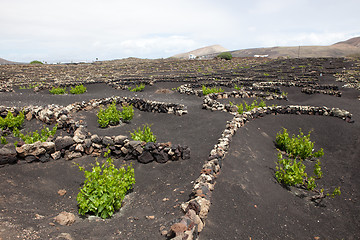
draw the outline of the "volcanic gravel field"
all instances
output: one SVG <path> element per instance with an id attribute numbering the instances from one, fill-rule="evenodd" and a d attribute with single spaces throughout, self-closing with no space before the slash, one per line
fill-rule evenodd
<path id="1" fill-rule="evenodd" d="M 0 165 L 0 239 L 200 239 L 360 239 L 360 179 L 359 175 L 360 167 L 360 61 L 355 59 L 331 58 L 270 59 L 262 58 L 234 58 L 230 61 L 220 60 L 174 60 L 170 59 L 148 60 L 131 58 L 127 59 L 87 64 L 51 65 L 0 65 L 0 114 L 5 117 L 8 109 L 19 109 L 26 107 L 64 106 L 115 97 L 133 98 L 175 104 L 184 106 L 184 114 L 173 114 L 144 111 L 136 107 L 134 117 L 130 122 L 107 128 L 100 128 L 97 122 L 98 107 L 79 109 L 69 112 L 68 117 L 83 124 L 90 135 L 97 135 L 101 138 L 122 135 L 130 137 L 130 131 L 149 123 L 159 143 L 186 146 L 190 149 L 190 158 L 160 163 L 153 161 L 146 164 L 113 153 L 115 166 L 131 163 L 135 170 L 135 185 L 125 198 L 121 209 L 108 219 L 79 215 L 76 197 L 85 178 L 76 163 L 89 170 L 96 160 L 104 162 L 104 157 L 83 153 L 78 157 L 68 160 L 64 156 L 57 160 L 50 158 L 45 161 L 37 159 L 30 161 L 20 158 L 10 164 L 2 157 L 4 164 Z M 295 187 L 285 188 L 275 179 L 275 169 L 278 152 L 274 143 L 277 133 L 285 127 L 290 134 L 298 134 L 300 127 L 306 135 L 310 130 L 316 149 L 323 148 L 325 155 L 321 158 L 324 177 L 317 181 L 318 187 L 330 192 L 336 187 L 341 187 L 341 195 L 334 198 L 326 197 L 320 203 L 311 201 L 302 194 L 303 190 Z M 201 85 L 221 87 L 227 92 L 237 91 L 235 85 L 247 93 L 261 94 L 247 98 L 218 97 L 215 102 L 231 108 L 230 100 L 234 105 L 263 99 L 267 106 L 308 106 L 337 108 L 352 115 L 344 117 L 328 116 L 317 114 L 291 114 L 283 113 L 260 114 L 250 118 L 231 135 L 228 149 L 215 162 L 219 169 L 216 173 L 204 171 L 204 164 L 212 160 L 213 149 L 218 149 L 223 132 L 237 114 L 220 108 L 207 108 L 204 104 L 205 97 L 200 93 Z M 78 84 L 84 84 L 88 91 L 83 94 L 53 95 L 48 92 L 54 86 L 70 87 Z M 75 214 L 75 222 L 67 225 L 61 225 L 53 219 L 63 211 Z M 23 131 L 33 131 L 47 124 L 34 117 L 24 122 Z M 74 131 L 64 128 L 58 130 L 55 137 L 74 136 Z M 202 185 L 201 192 L 197 192 L 195 186 L 203 175 L 212 177 Z M 141 92 L 131 92 L 126 88 L 144 83 L 146 88 Z M 186 208 L 180 206 L 202 198 L 208 205 L 198 202 Z M 58 190 L 66 190 L 65 194 L 59 194 Z"/>

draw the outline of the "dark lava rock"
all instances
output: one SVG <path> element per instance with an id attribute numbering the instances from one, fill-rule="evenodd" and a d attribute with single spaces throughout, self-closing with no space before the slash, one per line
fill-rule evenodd
<path id="1" fill-rule="evenodd" d="M 156 162 L 161 163 L 165 163 L 169 160 L 168 158 L 168 154 L 163 151 L 163 150 L 159 152 L 158 150 L 154 150 L 153 152 L 153 156 L 154 156 Z"/>
<path id="2" fill-rule="evenodd" d="M 68 136 L 63 136 L 65 137 L 57 137 L 55 141 L 55 147 L 56 151 L 60 150 L 72 145 L 74 143 L 73 138 L 72 138 Z"/>
<path id="3" fill-rule="evenodd" d="M 154 158 L 150 152 L 148 151 L 144 151 L 139 157 L 138 155 L 138 160 L 140 163 L 144 163 L 145 164 L 153 161 L 154 159 Z"/>
<path id="4" fill-rule="evenodd" d="M 10 143 L 5 145 L 1 148 L 0 149 L 0 165 L 10 163 L 8 164 L 16 163 L 17 161 L 17 154 L 16 149 L 14 145 Z"/>

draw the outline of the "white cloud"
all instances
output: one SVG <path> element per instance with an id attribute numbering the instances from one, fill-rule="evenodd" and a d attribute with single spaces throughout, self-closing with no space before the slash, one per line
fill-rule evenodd
<path id="1" fill-rule="evenodd" d="M 0 11 L 0 57 L 18 61 L 32 61 L 35 57 L 41 60 L 54 61 L 61 60 L 65 61 L 101 58 L 106 59 L 120 58 L 132 56 L 152 58 L 165 57 L 213 44 L 220 44 L 229 49 L 282 45 L 326 45 L 355 36 L 359 31 L 356 23 L 360 22 L 360 16 L 357 12 L 360 7 L 359 0 L 328 1 L 322 0 L 315 1 L 303 0 L 262 0 L 246 1 L 226 0 L 221 2 L 213 0 L 175 0 L 171 1 L 161 0 L 150 1 L 146 0 L 121 1 L 115 0 L 98 1 L 94 0 L 65 0 L 61 1 L 41 0 L 2 0 Z"/>

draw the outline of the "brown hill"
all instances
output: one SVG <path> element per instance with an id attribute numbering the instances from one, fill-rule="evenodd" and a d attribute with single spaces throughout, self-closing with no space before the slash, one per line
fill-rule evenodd
<path id="1" fill-rule="evenodd" d="M 352 38 L 348 40 L 339 42 L 334 44 L 333 46 L 340 45 L 344 45 L 344 44 L 357 47 L 360 47 L 360 37 L 356 37 Z"/>
<path id="2" fill-rule="evenodd" d="M 217 54 L 223 52 L 229 51 L 229 50 L 219 45 L 212 45 L 210 46 L 209 46 L 201 48 L 188 52 L 179 54 L 172 56 L 173 58 L 184 59 L 188 59 L 189 57 L 189 55 L 199 56 L 203 56 L 213 54 Z"/>
<path id="3" fill-rule="evenodd" d="M 256 55 L 260 55 L 267 56 L 271 58 L 284 57 L 296 58 L 297 57 L 339 57 L 354 56 L 360 54 L 360 37 L 356 37 L 345 41 L 339 42 L 329 46 L 303 46 L 281 47 L 257 48 L 248 49 L 244 49 L 231 51 L 231 54 L 235 57 L 253 57 Z M 207 56 L 210 57 L 215 57 L 215 53 Z"/>
<path id="4" fill-rule="evenodd" d="M 6 60 L 2 58 L 0 58 L 0 65 L 16 64 L 20 64 L 19 63 Z"/>

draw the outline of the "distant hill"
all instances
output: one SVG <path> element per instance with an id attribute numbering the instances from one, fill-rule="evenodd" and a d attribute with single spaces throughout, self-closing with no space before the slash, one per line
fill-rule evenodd
<path id="1" fill-rule="evenodd" d="M 360 37 L 355 37 L 353 38 L 352 38 L 348 40 L 340 42 L 334 44 L 333 46 L 346 45 L 348 45 L 358 47 L 360 48 Z"/>
<path id="2" fill-rule="evenodd" d="M 19 64 L 21 63 L 9 61 L 2 58 L 0 58 L 0 65 L 15 64 Z"/>
<path id="3" fill-rule="evenodd" d="M 189 59 L 189 55 L 199 56 L 203 56 L 213 54 L 220 54 L 218 53 L 229 51 L 229 50 L 219 45 L 211 45 L 213 46 L 209 46 L 201 48 L 188 52 L 179 54 L 172 56 L 173 58 L 184 59 Z"/>
<path id="4" fill-rule="evenodd" d="M 245 49 L 230 51 L 233 57 L 253 57 L 256 55 L 268 55 L 269 58 L 286 57 L 294 58 L 299 57 L 344 57 L 353 55 L 360 54 L 360 37 L 356 37 L 345 41 L 339 42 L 329 46 L 305 46 L 279 47 L 259 48 Z M 207 57 L 215 57 L 217 54 L 211 54 Z"/>

